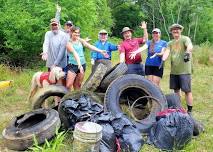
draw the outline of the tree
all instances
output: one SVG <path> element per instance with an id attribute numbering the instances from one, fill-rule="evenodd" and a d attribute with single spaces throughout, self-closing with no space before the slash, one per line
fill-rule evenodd
<path id="1" fill-rule="evenodd" d="M 123 27 L 127 26 L 134 29 L 137 28 L 137 27 L 143 19 L 143 14 L 140 10 L 140 8 L 139 6 L 132 3 L 126 2 L 125 2 L 114 9 L 112 13 L 113 15 L 115 24 L 113 28 L 113 35 L 118 36 L 120 36 L 120 33 Z"/>
<path id="2" fill-rule="evenodd" d="M 55 7 L 56 3 L 51 1 L 43 1 L 25 0 L 21 1 L 13 0 L 2 0 L 0 8 L 0 16 L 1 14 L 0 22 L 1 26 L 0 27 L 0 63 L 7 63 L 16 66 L 26 66 L 35 63 L 40 60 L 40 54 L 42 50 L 42 45 L 44 37 L 45 32 L 49 30 L 49 25 L 50 19 L 54 17 L 56 9 Z M 111 17 L 111 13 L 106 0 L 61 0 L 58 4 L 62 7 L 61 20 L 62 25 L 66 20 L 72 20 L 74 24 L 81 27 L 82 38 L 88 35 L 97 38 L 97 33 L 96 31 L 100 28 L 106 28 L 110 29 L 113 23 Z M 104 14 L 101 13 L 102 10 Z"/>

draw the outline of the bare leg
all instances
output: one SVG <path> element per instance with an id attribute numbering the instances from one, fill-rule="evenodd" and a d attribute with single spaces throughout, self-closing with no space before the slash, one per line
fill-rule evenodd
<path id="1" fill-rule="evenodd" d="M 147 78 L 149 80 L 153 82 L 153 76 L 152 75 L 148 75 Z"/>
<path id="2" fill-rule="evenodd" d="M 160 82 L 161 78 L 157 76 L 153 76 L 153 80 L 154 84 L 155 84 L 160 87 Z"/>
<path id="3" fill-rule="evenodd" d="M 81 85 L 83 81 L 84 77 L 84 73 L 78 73 L 75 80 L 73 85 L 74 89 L 75 90 L 79 90 L 81 87 Z"/>
<path id="4" fill-rule="evenodd" d="M 67 76 L 66 85 L 67 89 L 71 90 L 72 87 L 74 83 L 76 76 L 77 76 L 76 73 L 69 71 L 68 70 Z"/>
<path id="5" fill-rule="evenodd" d="M 185 92 L 185 96 L 187 104 L 187 105 L 192 106 L 193 104 L 193 99 L 192 92 Z"/>

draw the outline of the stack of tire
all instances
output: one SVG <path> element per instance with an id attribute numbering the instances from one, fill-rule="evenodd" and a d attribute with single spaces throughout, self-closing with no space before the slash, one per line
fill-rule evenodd
<path id="1" fill-rule="evenodd" d="M 155 121 L 155 117 L 157 113 L 167 108 L 167 103 L 166 98 L 160 89 L 155 85 L 143 77 L 139 75 L 131 74 L 125 74 L 127 70 L 127 66 L 124 62 L 116 65 L 112 69 L 106 68 L 103 64 L 99 64 L 94 72 L 90 76 L 84 84 L 83 88 L 87 90 L 92 90 L 95 94 L 101 98 L 105 106 L 105 110 L 111 112 L 112 114 L 125 113 L 122 109 L 120 104 L 123 103 L 129 106 L 131 113 L 133 113 L 132 109 L 136 109 L 145 108 L 149 112 L 140 119 L 133 116 L 133 121 L 141 132 L 147 132 Z M 141 107 L 138 108 L 134 108 L 133 105 Z"/>
<path id="2" fill-rule="evenodd" d="M 115 115 L 120 113 L 122 114 L 127 112 L 123 109 L 121 105 L 123 104 L 128 106 L 128 110 L 130 113 L 130 119 L 135 123 L 137 128 L 143 133 L 147 133 L 152 126 L 156 121 L 156 114 L 164 109 L 168 108 L 167 101 L 168 100 L 170 104 L 180 103 L 178 99 L 170 95 L 165 96 L 162 92 L 159 87 L 155 85 L 150 81 L 139 75 L 131 74 L 125 74 L 127 70 L 127 66 L 124 62 L 116 65 L 112 68 L 110 68 L 105 65 L 100 63 L 89 77 L 84 84 L 82 88 L 82 93 L 86 90 L 91 96 L 95 96 L 99 98 L 102 102 L 104 104 L 105 110 L 110 112 Z M 62 119 L 59 109 L 59 113 L 57 112 L 58 108 L 56 107 L 45 107 L 44 104 L 49 97 L 57 96 L 62 98 L 61 102 L 66 101 L 62 97 L 65 95 L 71 98 L 73 93 L 68 93 L 68 91 L 65 87 L 56 85 L 51 85 L 37 91 L 35 95 L 30 99 L 32 106 L 33 111 L 19 116 L 14 119 L 3 131 L 3 137 L 6 145 L 9 149 L 16 150 L 24 150 L 33 145 L 33 137 L 36 137 L 38 144 L 44 143 L 46 139 L 51 139 L 55 134 L 55 130 L 61 126 L 61 120 L 63 124 L 63 119 L 60 120 L 59 115 Z M 142 116 L 140 116 L 142 110 Z"/>

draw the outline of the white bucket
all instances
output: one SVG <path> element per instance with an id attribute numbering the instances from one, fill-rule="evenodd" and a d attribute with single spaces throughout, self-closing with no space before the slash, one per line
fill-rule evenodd
<path id="1" fill-rule="evenodd" d="M 102 126 L 101 126 L 98 124 L 91 122 L 80 122 L 76 124 L 75 127 L 73 134 L 74 139 L 73 144 L 73 152 L 99 152 L 99 147 L 102 136 Z"/>

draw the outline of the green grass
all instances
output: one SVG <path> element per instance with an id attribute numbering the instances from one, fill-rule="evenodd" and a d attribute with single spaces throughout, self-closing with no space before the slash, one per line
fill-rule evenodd
<path id="1" fill-rule="evenodd" d="M 192 83 L 192 90 L 194 99 L 194 103 L 193 114 L 196 119 L 201 121 L 205 126 L 205 132 L 196 138 L 192 139 L 192 141 L 181 151 L 194 152 L 208 152 L 213 151 L 213 88 L 213 64 L 211 64 L 212 58 L 212 47 L 209 46 L 209 44 L 206 44 L 201 47 L 203 48 L 197 46 L 193 56 L 194 60 Z M 1 106 L 0 113 L 0 133 L 6 127 L 13 117 L 31 110 L 30 103 L 26 100 L 29 92 L 31 78 L 34 72 L 38 71 L 38 69 L 26 69 L 22 71 L 18 71 L 10 70 L 7 66 L 0 65 L 0 80 L 13 80 L 13 86 L 10 88 L 4 90 L 0 90 L 0 102 Z M 161 87 L 164 93 L 170 93 L 173 91 L 169 89 L 169 61 L 168 61 L 164 72 L 164 76 L 161 82 Z M 70 136 L 65 136 L 65 139 L 63 143 L 65 147 L 62 146 L 63 151 L 70 151 L 72 138 L 70 134 Z M 150 152 L 160 151 L 159 150 L 149 145 L 144 145 L 141 152 L 151 151 Z M 2 136 L 0 136 L 0 151 L 8 151 L 5 147 L 2 140 Z M 115 65 L 119 60 L 118 53 L 113 53 L 113 59 Z M 85 79 L 88 77 L 91 67 L 88 63 Z M 182 99 L 182 102 L 185 107 L 184 93 Z M 207 54 L 208 58 L 206 58 L 206 54 L 204 57 L 202 52 L 208 52 Z M 46 68 L 39 68 L 44 70 Z"/>

